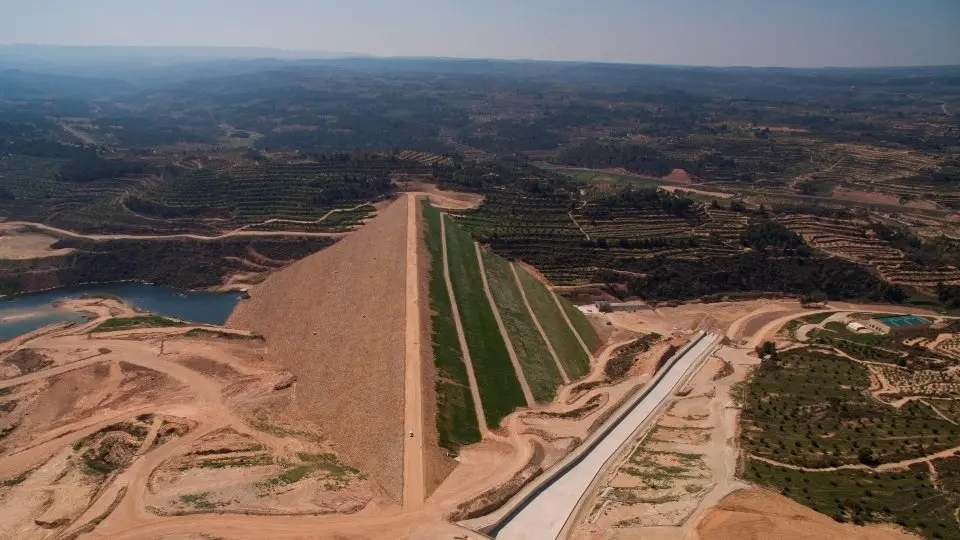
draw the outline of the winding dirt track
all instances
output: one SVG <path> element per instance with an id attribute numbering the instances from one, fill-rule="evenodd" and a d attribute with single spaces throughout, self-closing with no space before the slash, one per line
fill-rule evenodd
<path id="1" fill-rule="evenodd" d="M 423 414 L 422 364 L 420 338 L 420 305 L 418 263 L 418 250 L 419 230 L 417 224 L 418 207 L 416 195 L 411 194 L 406 197 L 408 213 L 406 247 L 406 303 L 404 408 L 405 430 L 411 436 L 404 436 L 403 493 L 403 505 L 405 509 L 415 509 L 422 506 L 425 498 L 424 434 L 425 428 Z"/>

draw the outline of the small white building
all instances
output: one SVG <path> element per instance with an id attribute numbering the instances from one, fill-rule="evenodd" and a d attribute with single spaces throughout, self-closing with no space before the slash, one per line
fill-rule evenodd
<path id="1" fill-rule="evenodd" d="M 863 323 L 857 321 L 853 321 L 846 325 L 847 329 L 854 333 L 863 334 L 869 334 L 874 332 Z"/>

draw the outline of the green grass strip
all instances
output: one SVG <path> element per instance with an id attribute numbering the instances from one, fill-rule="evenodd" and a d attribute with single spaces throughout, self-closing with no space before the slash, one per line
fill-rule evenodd
<path id="1" fill-rule="evenodd" d="M 590 351 L 594 353 L 598 350 L 601 344 L 600 339 L 595 329 L 589 322 L 584 314 L 575 305 L 565 298 L 557 296 L 565 312 L 578 333 Z"/>
<path id="2" fill-rule="evenodd" d="M 449 269 L 459 312 L 472 362 L 488 427 L 497 428 L 501 420 L 517 408 L 527 404 L 490 305 L 485 294 L 476 253 L 471 236 L 448 219 L 446 226 Z"/>
<path id="3" fill-rule="evenodd" d="M 482 252 L 490 289 L 533 396 L 539 402 L 551 402 L 555 396 L 557 387 L 563 382 L 558 369 L 549 351 L 545 342 L 536 327 L 526 307 L 508 262 L 500 256 L 487 252 Z"/>
<path id="4" fill-rule="evenodd" d="M 187 323 L 169 318 L 152 315 L 142 315 L 132 317 L 108 319 L 96 327 L 92 332 L 100 332 L 144 328 L 160 328 L 186 326 Z"/>
<path id="5" fill-rule="evenodd" d="M 529 302 L 571 381 L 585 376 L 589 371 L 589 359 L 553 299 L 553 293 L 546 288 L 542 283 L 521 268 L 518 268 L 518 273 Z"/>
<path id="6" fill-rule="evenodd" d="M 432 333 L 431 338 L 437 375 L 436 379 L 437 411 L 436 419 L 440 446 L 455 453 L 460 446 L 478 442 L 481 438 L 475 407 L 469 385 L 469 381 L 452 314 L 452 308 L 444 277 L 441 230 L 441 216 L 438 210 L 430 205 L 428 201 L 423 201 L 425 243 L 430 255 L 429 287 Z"/>

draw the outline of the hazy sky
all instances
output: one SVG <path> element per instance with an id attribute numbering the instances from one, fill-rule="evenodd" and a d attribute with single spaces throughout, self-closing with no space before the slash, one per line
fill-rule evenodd
<path id="1" fill-rule="evenodd" d="M 0 42 L 75 45 L 179 45 L 248 46 L 364 53 L 387 56 L 446 56 L 577 60 L 704 65 L 853 66 L 960 64 L 960 0 L 473 0 L 0 0 Z"/>

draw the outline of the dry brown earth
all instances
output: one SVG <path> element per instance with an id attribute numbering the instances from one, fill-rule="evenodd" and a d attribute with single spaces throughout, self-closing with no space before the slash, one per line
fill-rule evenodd
<path id="1" fill-rule="evenodd" d="M 342 241 L 275 274 L 251 291 L 252 298 L 241 303 L 228 321 L 229 327 L 253 330 L 266 337 L 270 353 L 299 378 L 291 415 L 317 424 L 348 463 L 369 474 L 390 498 L 401 501 L 403 462 L 403 404 L 405 313 L 405 253 L 407 225 L 406 201 L 402 199 L 384 209 L 376 219 Z"/>
<path id="2" fill-rule="evenodd" d="M 714 540 L 765 540 L 773 538 L 780 540 L 808 540 L 818 538 L 840 538 L 854 540 L 901 540 L 918 538 L 891 526 L 858 526 L 838 523 L 831 518 L 799 504 L 781 495 L 756 489 L 750 489 L 733 493 L 722 500 L 717 506 L 710 510 L 698 526 L 697 531 L 700 538 Z"/>

